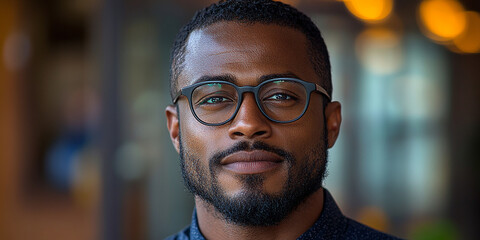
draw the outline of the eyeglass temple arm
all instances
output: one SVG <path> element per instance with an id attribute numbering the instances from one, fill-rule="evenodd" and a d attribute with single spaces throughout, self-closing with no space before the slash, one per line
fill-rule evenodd
<path id="1" fill-rule="evenodd" d="M 330 100 L 331 100 L 331 97 L 330 96 L 324 88 L 317 84 L 315 84 L 316 90 L 317 91 L 323 94 Z"/>
<path id="2" fill-rule="evenodd" d="M 177 104 L 175 103 L 177 102 L 179 97 L 182 95 L 182 91 L 181 90 L 174 96 L 173 100 L 173 104 Z"/>

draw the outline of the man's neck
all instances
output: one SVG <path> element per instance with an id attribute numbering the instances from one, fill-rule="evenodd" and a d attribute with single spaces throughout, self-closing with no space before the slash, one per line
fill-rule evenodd
<path id="1" fill-rule="evenodd" d="M 321 188 L 310 196 L 282 221 L 278 225 L 265 227 L 260 227 L 240 226 L 227 222 L 219 213 L 214 210 L 212 206 L 196 196 L 195 201 L 199 228 L 205 238 L 209 240 L 228 239 L 296 239 L 309 229 L 318 219 L 322 211 L 324 198 L 323 188 Z"/>

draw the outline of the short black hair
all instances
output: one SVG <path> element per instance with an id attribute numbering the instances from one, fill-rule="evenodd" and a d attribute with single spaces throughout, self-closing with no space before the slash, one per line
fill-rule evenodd
<path id="1" fill-rule="evenodd" d="M 232 21 L 250 24 L 255 23 L 272 24 L 289 27 L 300 31 L 306 35 L 308 55 L 316 73 L 321 80 L 320 84 L 331 97 L 332 95 L 331 68 L 327 48 L 319 30 L 309 17 L 291 6 L 280 2 L 269 0 L 222 0 L 196 12 L 193 18 L 180 31 L 175 39 L 170 59 L 171 63 L 170 74 L 170 92 L 172 99 L 176 92 L 179 75 L 183 69 L 186 51 L 186 44 L 190 33 L 195 30 L 205 28 L 215 23 L 225 21 Z"/>

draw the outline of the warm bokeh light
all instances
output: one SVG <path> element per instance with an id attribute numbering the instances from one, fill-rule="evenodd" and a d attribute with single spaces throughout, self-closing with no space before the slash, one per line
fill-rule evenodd
<path id="1" fill-rule="evenodd" d="M 344 3 L 347 8 L 353 15 L 362 20 L 369 22 L 375 22 L 380 21 L 385 19 L 389 16 L 392 11 L 393 5 L 393 0 L 345 0 Z"/>
<path id="2" fill-rule="evenodd" d="M 369 206 L 371 207 L 365 207 L 361 209 L 360 210 L 357 214 L 356 219 L 361 222 L 371 227 L 380 231 L 387 232 L 389 231 L 389 222 L 388 217 L 383 210 L 379 208 L 374 206 Z"/>
<path id="3" fill-rule="evenodd" d="M 465 13 L 467 21 L 467 24 L 464 32 L 460 35 L 457 38 L 453 39 L 453 47 L 460 52 L 465 53 L 480 53 L 480 13 L 472 11 L 469 11 Z"/>
<path id="4" fill-rule="evenodd" d="M 362 32 L 357 38 L 355 42 L 355 52 L 361 64 L 371 72 L 380 75 L 391 74 L 399 70 L 403 62 L 402 51 L 400 41 L 401 36 L 397 33 L 387 28 L 382 28 L 369 28 Z"/>
<path id="5" fill-rule="evenodd" d="M 460 35 L 464 31 L 466 24 L 466 19 L 463 6 L 459 2 L 452 0 L 426 0 L 421 3 L 419 9 L 419 19 L 426 35 L 430 38 L 436 41 L 448 41 Z"/>

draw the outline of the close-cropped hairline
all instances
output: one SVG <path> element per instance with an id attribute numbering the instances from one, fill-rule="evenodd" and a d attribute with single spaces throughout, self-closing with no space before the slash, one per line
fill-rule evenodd
<path id="1" fill-rule="evenodd" d="M 171 62 L 170 71 L 170 91 L 172 98 L 178 90 L 178 86 L 181 75 L 184 70 L 187 52 L 188 41 L 192 32 L 209 27 L 213 24 L 221 22 L 235 22 L 241 24 L 270 24 L 287 27 L 301 32 L 306 38 L 306 48 L 308 56 L 314 70 L 320 81 L 320 85 L 325 88 L 330 95 L 332 94 L 331 70 L 329 56 L 324 40 L 320 31 L 312 20 L 308 16 L 291 6 L 278 1 L 268 0 L 222 0 L 195 13 L 192 19 L 184 26 L 176 36 L 170 58 Z"/>
<path id="2" fill-rule="evenodd" d="M 178 81 L 181 74 L 184 68 L 185 64 L 185 59 L 187 52 L 188 43 L 189 39 L 193 32 L 208 28 L 212 25 L 223 22 L 229 22 L 249 25 L 260 24 L 270 25 L 274 25 L 291 28 L 292 29 L 298 31 L 304 35 L 306 40 L 306 48 L 308 57 L 311 64 L 320 80 L 322 85 L 323 81 L 331 82 L 331 76 L 329 76 L 328 69 L 318 69 L 316 62 L 320 61 L 315 59 L 318 54 L 315 53 L 319 51 L 315 46 L 314 41 L 306 32 L 301 29 L 290 25 L 286 23 L 280 22 L 271 21 L 266 23 L 262 21 L 258 21 L 248 20 L 242 19 L 244 20 L 224 20 L 208 22 L 205 24 L 193 29 L 191 29 L 185 39 L 181 41 L 182 44 L 178 51 L 172 53 L 171 78 L 170 82 L 172 85 L 170 89 L 175 91 L 179 91 L 178 86 Z M 175 94 L 171 91 L 172 96 Z M 329 59 L 321 59 L 324 61 Z"/>

